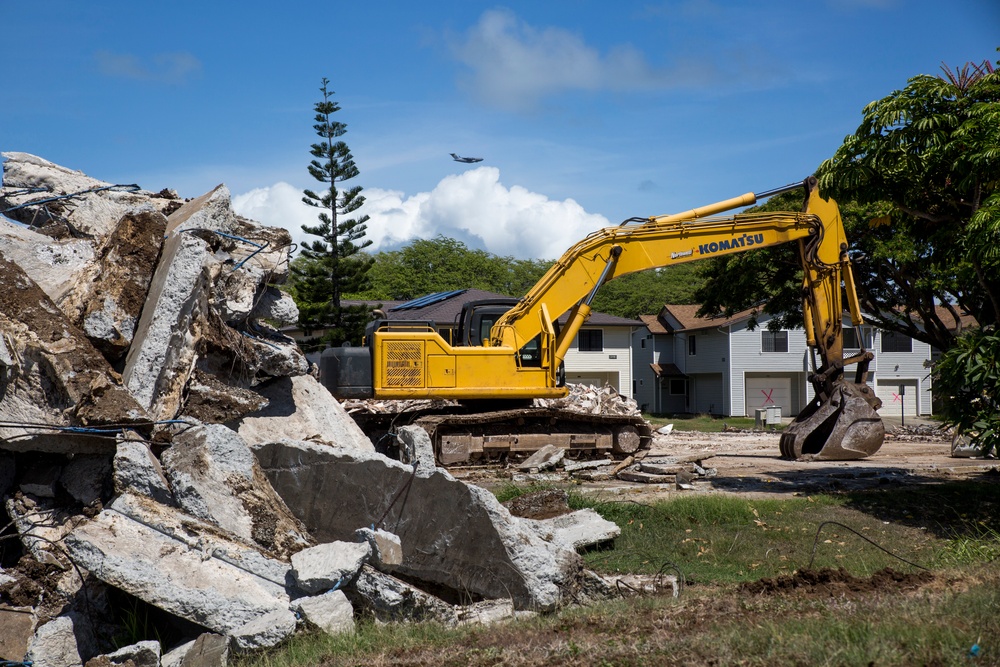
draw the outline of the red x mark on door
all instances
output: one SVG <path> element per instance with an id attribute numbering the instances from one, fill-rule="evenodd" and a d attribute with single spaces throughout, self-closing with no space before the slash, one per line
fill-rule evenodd
<path id="1" fill-rule="evenodd" d="M 902 402 L 902 400 L 901 395 L 894 392 L 893 391 L 892 396 L 893 403 L 898 402 Z"/>
<path id="2" fill-rule="evenodd" d="M 764 400 L 764 405 L 771 403 L 775 403 L 772 397 L 774 389 L 772 388 L 767 390 L 763 389 L 760 390 L 762 394 L 764 394 L 765 399 Z"/>

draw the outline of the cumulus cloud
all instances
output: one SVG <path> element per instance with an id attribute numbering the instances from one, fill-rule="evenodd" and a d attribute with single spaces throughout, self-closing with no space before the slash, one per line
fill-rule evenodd
<path id="1" fill-rule="evenodd" d="M 202 68 L 201 62 L 193 55 L 187 52 L 162 53 L 154 55 L 147 62 L 132 54 L 116 53 L 100 49 L 94 56 L 99 69 L 103 74 L 114 77 L 176 85 L 184 84 L 192 77 L 198 74 Z"/>
<path id="2" fill-rule="evenodd" d="M 608 225 L 608 220 L 602 216 L 588 213 L 573 199 L 557 201 L 519 186 L 506 187 L 501 183 L 499 170 L 493 167 L 481 167 L 459 174 L 446 177 L 431 191 L 408 196 L 398 191 L 364 188 L 366 201 L 359 213 L 369 214 L 367 238 L 373 241 L 372 250 L 392 249 L 416 238 L 432 238 L 440 234 L 460 240 L 470 247 L 484 249 L 495 254 L 526 258 L 556 259 L 568 248 L 592 231 Z M 315 224 L 316 211 L 301 203 L 301 192 L 285 182 L 233 197 L 234 209 L 240 214 L 268 225 L 287 227 L 298 244 L 309 238 L 301 233 L 301 224 Z"/>
<path id="3" fill-rule="evenodd" d="M 587 44 L 581 36 L 558 27 L 536 28 L 521 20 L 509 10 L 497 9 L 484 12 L 476 25 L 451 45 L 454 56 L 471 70 L 463 84 L 486 103 L 519 110 L 533 106 L 544 96 L 574 90 L 592 92 L 604 90 L 619 91 L 651 90 L 696 83 L 705 76 L 704 65 L 687 64 L 682 67 L 664 68 L 651 66 L 640 51 L 628 44 L 618 45 L 604 53 Z"/>

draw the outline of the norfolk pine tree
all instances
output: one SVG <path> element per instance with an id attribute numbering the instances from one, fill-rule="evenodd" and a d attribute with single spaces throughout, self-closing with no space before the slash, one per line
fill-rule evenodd
<path id="1" fill-rule="evenodd" d="M 328 90 L 328 79 L 323 77 L 321 91 L 324 99 L 315 105 L 315 130 L 321 141 L 310 146 L 313 158 L 307 171 L 326 188 L 320 194 L 308 189 L 304 190 L 303 203 L 318 209 L 319 224 L 302 226 L 303 231 L 320 239 L 304 243 L 301 252 L 302 261 L 293 264 L 294 295 L 300 310 L 299 325 L 308 336 L 315 331 L 326 330 L 322 336 L 311 340 L 306 344 L 321 347 L 327 345 L 360 344 L 369 315 L 366 306 L 344 306 L 341 302 L 341 294 L 363 292 L 367 287 L 367 275 L 374 259 L 362 251 L 373 243 L 364 238 L 368 216 L 350 217 L 364 202 L 361 185 L 338 190 L 338 185 L 357 176 L 359 171 L 347 144 L 339 138 L 346 133 L 346 124 L 332 120 L 332 115 L 341 109 L 331 98 L 333 91 Z"/>

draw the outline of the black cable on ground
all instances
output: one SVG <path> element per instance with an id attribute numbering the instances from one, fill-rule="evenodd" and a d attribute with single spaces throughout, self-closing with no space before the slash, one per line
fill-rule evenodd
<path id="1" fill-rule="evenodd" d="M 895 554 L 852 528 L 836 521 L 829 520 L 823 522 L 818 526 L 808 567 L 807 569 L 812 569 L 812 567 L 818 542 L 819 535 L 823 527 L 828 524 L 837 525 L 853 533 L 862 539 L 889 555 L 911 566 L 927 571 L 930 569 L 912 562 Z"/>

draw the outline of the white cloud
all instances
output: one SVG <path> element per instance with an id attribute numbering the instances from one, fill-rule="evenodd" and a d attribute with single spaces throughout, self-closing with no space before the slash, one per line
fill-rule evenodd
<path id="1" fill-rule="evenodd" d="M 198 58 L 187 52 L 160 53 L 153 55 L 150 62 L 144 62 L 134 54 L 115 53 L 105 50 L 99 50 L 94 55 L 101 73 L 109 76 L 176 85 L 182 84 L 201 71 L 202 65 Z"/>
<path id="2" fill-rule="evenodd" d="M 471 28 L 463 40 L 452 43 L 452 50 L 457 59 L 472 71 L 465 83 L 472 92 L 486 102 L 506 108 L 519 109 L 532 107 L 544 96 L 574 90 L 593 92 L 605 90 L 624 91 L 660 89 L 703 82 L 709 73 L 704 63 L 688 63 L 682 67 L 660 68 L 651 66 L 639 50 L 629 44 L 617 45 L 604 54 L 588 44 L 578 35 L 562 28 L 536 28 L 520 20 L 509 10 L 497 9 L 484 12 L 478 24 Z"/>
<path id="3" fill-rule="evenodd" d="M 408 196 L 401 192 L 369 188 L 363 191 L 366 201 L 359 213 L 368 213 L 367 238 L 373 241 L 372 251 L 396 248 L 415 238 L 431 238 L 440 234 L 460 240 L 470 247 L 481 248 L 498 255 L 509 255 L 520 258 L 557 258 L 568 248 L 591 232 L 609 224 L 604 216 L 588 213 L 574 200 L 555 201 L 519 186 L 506 187 L 501 183 L 499 169 L 492 167 L 482 167 L 446 177 L 431 191 Z M 290 230 L 297 244 L 308 238 L 301 231 L 301 224 L 315 224 L 316 211 L 301 202 L 301 192 L 285 182 L 232 197 L 234 209 L 240 214 L 269 226 L 283 226 Z"/>

